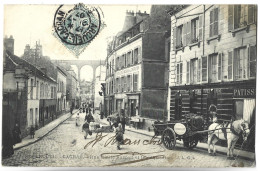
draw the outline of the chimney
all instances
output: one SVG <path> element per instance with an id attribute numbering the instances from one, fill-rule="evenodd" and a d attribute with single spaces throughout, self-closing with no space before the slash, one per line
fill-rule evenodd
<path id="1" fill-rule="evenodd" d="M 124 32 L 125 31 L 132 27 L 132 26 L 136 24 L 136 17 L 134 16 L 134 12 L 129 10 L 129 12 L 127 9 L 125 19 L 122 31 Z"/>
<path id="2" fill-rule="evenodd" d="M 8 39 L 7 35 L 4 39 L 4 48 L 12 54 L 14 54 L 14 40 L 12 34 Z"/>
<path id="3" fill-rule="evenodd" d="M 137 23 L 145 19 L 150 15 L 146 13 L 146 12 L 145 10 L 143 14 L 139 9 L 138 13 L 136 13 L 136 23 Z"/>

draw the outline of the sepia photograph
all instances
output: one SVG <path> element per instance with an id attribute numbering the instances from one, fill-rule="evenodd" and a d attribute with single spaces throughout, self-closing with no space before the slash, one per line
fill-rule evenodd
<path id="1" fill-rule="evenodd" d="M 181 2 L 172 2 L 157 4 L 135 4 L 128 1 L 128 4 L 97 4 L 74 0 L 68 3 L 40 3 L 40 1 L 28 3 L 3 3 L 3 10 L 2 77 L 2 127 L 1 135 L 2 141 L 1 168 L 31 168 L 35 167 L 48 168 L 57 167 L 90 168 L 179 168 L 256 168 L 256 133 L 257 75 L 257 28 L 258 4 L 243 4 L 177 4 Z"/>

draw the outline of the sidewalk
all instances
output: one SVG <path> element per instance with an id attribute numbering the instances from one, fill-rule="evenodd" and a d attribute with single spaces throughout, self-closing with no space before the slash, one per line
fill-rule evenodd
<path id="1" fill-rule="evenodd" d="M 69 113 L 64 114 L 60 116 L 56 119 L 49 123 L 43 127 L 35 131 L 35 133 L 34 138 L 31 138 L 29 134 L 27 137 L 23 138 L 21 143 L 19 143 L 15 144 L 14 149 L 15 150 L 17 150 L 23 147 L 27 146 L 36 142 L 40 140 L 41 139 L 58 126 L 72 116 L 69 111 Z M 74 113 L 78 111 L 76 108 L 73 112 Z"/>
<path id="2" fill-rule="evenodd" d="M 255 160 L 255 153 L 246 151 L 241 151 L 237 149 L 234 149 L 234 155 L 235 157 L 238 156 L 241 158 L 249 159 L 251 160 Z M 149 132 L 150 131 L 140 129 L 136 129 L 132 127 L 126 126 L 125 129 L 132 132 L 141 134 L 147 136 L 152 137 L 154 136 L 154 132 L 153 131 Z M 227 153 L 227 147 L 217 146 L 216 145 L 217 153 L 222 153 L 220 154 L 226 155 Z M 208 150 L 208 145 L 205 143 L 200 143 L 200 141 L 196 147 L 196 148 L 204 150 L 207 152 Z M 99 119 L 100 123 L 101 123 L 105 125 L 109 125 L 109 122 L 108 122 L 105 117 L 104 119 Z M 182 146 L 183 146 L 183 142 L 178 140 L 177 139 L 176 143 Z M 100 116 L 99 114 L 98 116 Z"/>

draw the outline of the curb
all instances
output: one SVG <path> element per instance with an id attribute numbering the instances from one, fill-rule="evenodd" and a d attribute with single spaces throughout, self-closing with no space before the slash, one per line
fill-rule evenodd
<path id="1" fill-rule="evenodd" d="M 250 161 L 255 161 L 255 157 L 253 158 L 245 156 L 237 155 L 237 157 L 240 157 L 241 159 L 252 160 Z M 125 130 L 136 133 L 147 136 L 152 137 L 154 136 L 151 136 L 151 135 L 136 131 L 128 129 Z M 207 152 L 208 149 L 203 147 L 197 146 L 196 147 L 196 148 Z M 216 151 L 220 154 L 225 155 L 228 153 L 221 151 Z M 183 143 L 184 142 L 181 141 L 177 142 L 178 144 L 183 145 Z M 236 154 L 234 154 L 234 155 L 236 159 Z M 239 150 L 238 148 L 237 150 Z"/>
<path id="2" fill-rule="evenodd" d="M 14 146 L 14 150 L 18 150 L 22 148 L 30 145 L 37 142 L 46 136 L 60 125 L 70 118 L 71 118 L 73 114 L 77 113 L 75 112 L 72 114 L 70 114 L 70 116 L 62 121 L 49 131 L 43 135 L 39 137 L 33 141 L 28 143 L 16 148 Z"/>

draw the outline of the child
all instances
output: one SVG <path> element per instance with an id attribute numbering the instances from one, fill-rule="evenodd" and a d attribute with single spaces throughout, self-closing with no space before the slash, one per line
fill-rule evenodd
<path id="1" fill-rule="evenodd" d="M 116 135 L 117 145 L 117 149 L 120 150 L 120 144 L 122 143 L 123 139 L 123 132 L 122 125 L 123 124 L 119 123 L 117 128 L 116 129 Z"/>
<path id="2" fill-rule="evenodd" d="M 79 126 L 79 121 L 80 117 L 79 119 L 79 113 L 77 113 L 76 120 L 76 126 Z"/>

